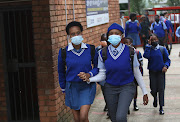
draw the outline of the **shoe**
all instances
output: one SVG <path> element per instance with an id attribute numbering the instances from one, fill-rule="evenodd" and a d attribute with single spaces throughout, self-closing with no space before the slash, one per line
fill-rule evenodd
<path id="1" fill-rule="evenodd" d="M 107 118 L 105 119 L 110 119 L 109 113 L 107 111 Z"/>
<path id="2" fill-rule="evenodd" d="M 164 115 L 164 110 L 162 109 L 163 110 L 159 110 L 159 114 L 162 115 Z"/>
<path id="3" fill-rule="evenodd" d="M 104 110 L 104 111 L 108 111 L 108 109 L 105 105 Z"/>
<path id="4" fill-rule="evenodd" d="M 140 109 L 136 106 L 134 106 L 134 111 L 138 111 Z"/>
<path id="5" fill-rule="evenodd" d="M 157 98 L 154 98 L 153 106 L 156 107 L 157 107 Z"/>
<path id="6" fill-rule="evenodd" d="M 130 114 L 130 110 L 128 110 L 128 116 Z"/>

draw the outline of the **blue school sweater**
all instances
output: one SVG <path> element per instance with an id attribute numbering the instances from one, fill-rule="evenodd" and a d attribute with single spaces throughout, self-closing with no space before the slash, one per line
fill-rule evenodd
<path id="1" fill-rule="evenodd" d="M 160 50 L 161 49 L 155 49 L 151 46 L 147 45 L 145 49 L 145 53 L 144 51 L 143 57 L 148 59 L 148 69 L 152 71 L 162 71 L 162 69 L 165 65 L 167 68 L 169 67 L 171 62 L 168 56 L 169 55 L 166 49 L 167 48 L 162 47 L 164 48 L 164 62 L 163 60 L 163 56 Z"/>
<path id="2" fill-rule="evenodd" d="M 162 27 L 165 26 L 166 26 L 164 22 L 160 22 L 160 20 L 158 24 L 155 23 L 157 22 L 152 23 L 151 27 L 151 31 L 152 29 L 156 35 L 160 38 L 165 37 L 165 32 L 164 28 L 168 29 L 166 28 L 168 27 Z M 163 24 L 164 25 L 162 25 L 162 24 Z"/>
<path id="3" fill-rule="evenodd" d="M 65 89 L 65 82 L 84 82 L 77 76 L 80 72 L 84 72 L 86 73 L 90 72 L 94 75 L 93 76 L 97 74 L 98 72 L 97 63 L 98 59 L 98 55 L 96 51 L 95 53 L 94 60 L 94 67 L 92 70 L 91 61 L 91 52 L 90 45 L 88 44 L 85 45 L 89 48 L 85 49 L 81 49 L 85 51 L 80 55 L 79 56 L 75 54 L 71 51 L 67 51 L 68 47 L 67 45 L 66 50 L 66 62 L 67 70 L 65 71 L 64 67 L 64 63 L 61 56 L 61 49 L 59 50 L 58 61 L 58 68 L 59 78 L 59 82 L 61 89 Z"/>
<path id="4" fill-rule="evenodd" d="M 132 21 L 128 21 L 126 22 L 125 31 L 125 35 L 127 38 L 129 32 L 130 33 L 134 33 L 138 34 L 141 29 L 141 27 L 140 23 L 138 27 L 137 25 L 138 21 L 130 22 Z"/>
<path id="5" fill-rule="evenodd" d="M 106 82 L 110 84 L 115 86 L 119 86 L 127 84 L 131 82 L 133 82 L 134 78 L 133 72 L 132 69 L 130 62 L 130 54 L 129 47 L 125 45 L 122 48 L 121 52 L 118 53 L 122 53 L 121 54 L 115 61 L 112 57 L 113 54 L 110 54 L 109 49 L 107 51 L 107 60 L 106 58 L 104 65 L 105 63 L 106 75 Z M 100 52 L 101 54 L 101 58 L 102 56 L 102 51 Z"/>

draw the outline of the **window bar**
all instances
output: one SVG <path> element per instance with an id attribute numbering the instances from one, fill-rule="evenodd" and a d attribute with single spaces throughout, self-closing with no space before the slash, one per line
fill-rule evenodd
<path id="1" fill-rule="evenodd" d="M 23 119 L 23 110 L 22 110 L 22 94 L 21 94 L 22 91 L 21 91 L 21 89 L 20 89 L 20 108 L 21 108 L 21 119 Z M 21 24 L 22 22 L 21 22 L 21 15 L 20 12 L 17 13 L 19 14 L 19 22 L 20 24 L 19 25 L 20 25 L 21 42 L 22 41 L 22 31 L 21 31 Z M 23 46 L 21 46 L 21 49 L 22 49 L 22 58 L 24 55 L 23 55 Z M 20 83 L 21 83 L 20 79 L 18 80 L 19 81 L 19 88 L 21 88 L 21 86 Z M 18 74 L 20 70 L 18 69 Z M 20 76 L 20 75 L 19 76 Z M 20 77 L 19 77 L 20 78 Z"/>

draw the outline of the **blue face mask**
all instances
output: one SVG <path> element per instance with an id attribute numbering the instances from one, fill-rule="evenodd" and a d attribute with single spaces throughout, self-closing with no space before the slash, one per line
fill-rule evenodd
<path id="1" fill-rule="evenodd" d="M 108 37 L 108 42 L 109 42 L 114 46 L 118 45 L 121 40 L 121 36 L 117 35 L 112 35 Z"/>
<path id="2" fill-rule="evenodd" d="M 78 35 L 80 36 L 75 36 L 71 38 L 71 41 L 74 45 L 78 45 L 82 43 L 83 39 L 82 35 Z"/>

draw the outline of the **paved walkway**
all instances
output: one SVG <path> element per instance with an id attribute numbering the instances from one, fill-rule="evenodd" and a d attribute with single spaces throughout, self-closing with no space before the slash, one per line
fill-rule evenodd
<path id="1" fill-rule="evenodd" d="M 153 102 L 153 97 L 149 94 L 148 93 L 149 99 L 149 104 L 146 106 L 143 105 L 142 98 L 142 93 L 140 87 L 138 90 L 139 95 L 138 96 L 138 100 L 137 104 L 139 108 L 139 111 L 133 111 L 133 108 L 131 103 L 130 109 L 131 113 L 128 117 L 128 122 L 180 122 L 180 57 L 178 57 L 178 56 L 180 49 L 180 44 L 175 44 L 174 43 L 172 52 L 170 56 L 171 62 L 171 66 L 166 74 L 166 81 L 165 100 L 165 105 L 164 109 L 165 113 L 164 115 L 159 115 L 159 106 L 155 109 L 152 104 Z M 107 118 L 105 111 L 104 113 L 103 111 L 104 105 L 105 105 L 102 93 L 100 92 L 96 97 L 94 102 L 89 113 L 89 116 L 90 122 L 110 122 L 110 120 L 105 118 Z M 144 74 L 143 78 L 145 82 L 148 92 L 150 91 L 149 86 L 149 79 L 147 67 L 147 61 L 148 60 L 144 59 Z M 142 48 L 138 48 L 138 49 L 143 55 L 143 50 Z"/>

